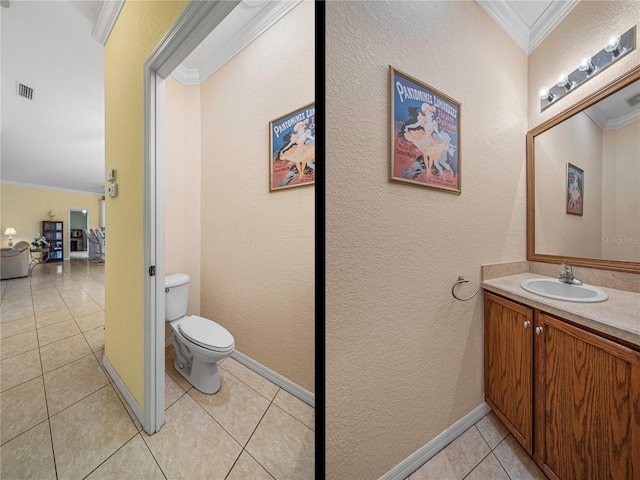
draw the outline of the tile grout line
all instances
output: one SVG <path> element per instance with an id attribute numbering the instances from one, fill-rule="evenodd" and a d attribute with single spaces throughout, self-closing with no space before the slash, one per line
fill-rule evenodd
<path id="1" fill-rule="evenodd" d="M 509 473 L 506 468 L 503 464 L 498 456 L 494 454 L 497 460 L 501 467 L 505 472 L 510 480 L 514 480 L 512 476 Z M 509 434 L 503 438 L 494 449 L 494 450 L 498 448 L 502 443 L 506 441 L 510 434 Z"/>
<path id="2" fill-rule="evenodd" d="M 134 438 L 140 433 L 136 431 L 136 432 L 132 437 L 127 440 L 111 454 L 106 458 L 98 465 L 86 475 L 81 478 L 85 479 L 88 477 L 105 463 L 119 451 L 123 448 Z"/>
<path id="3" fill-rule="evenodd" d="M 156 463 L 156 464 L 160 470 L 165 479 L 167 479 L 167 476 L 153 453 L 146 441 L 143 435 L 139 432 L 144 444 L 149 452 Z"/>
<path id="4" fill-rule="evenodd" d="M 57 480 L 58 478 L 57 465 L 56 458 L 52 427 L 51 422 L 51 417 L 49 409 L 47 393 L 46 386 L 44 379 L 44 370 L 42 362 L 42 358 L 40 350 L 40 347 L 38 347 L 38 353 L 40 364 L 42 376 L 42 384 L 43 392 L 45 400 L 45 405 L 47 413 L 47 421 L 49 430 L 49 434 L 51 445 L 51 451 L 53 459 L 54 467 L 54 473 Z M 36 339 L 39 346 L 38 329 L 35 314 L 35 302 L 33 296 L 32 280 L 30 276 L 29 283 L 31 289 L 33 309 L 34 309 L 34 321 L 36 325 Z"/>

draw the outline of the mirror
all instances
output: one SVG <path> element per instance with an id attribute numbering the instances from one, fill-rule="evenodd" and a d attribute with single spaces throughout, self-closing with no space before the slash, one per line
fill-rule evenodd
<path id="1" fill-rule="evenodd" d="M 640 273 L 640 65 L 627 73 L 531 131 L 527 135 L 527 260 L 558 263 Z"/>

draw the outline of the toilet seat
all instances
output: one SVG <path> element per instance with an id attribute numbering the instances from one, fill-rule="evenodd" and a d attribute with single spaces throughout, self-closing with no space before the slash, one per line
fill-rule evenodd
<path id="1" fill-rule="evenodd" d="M 208 319 L 193 315 L 182 319 L 179 324 L 178 328 L 183 336 L 190 341 L 206 349 L 221 352 L 226 352 L 233 349 L 234 345 L 234 341 L 233 337 L 225 328 L 213 321 Z"/>

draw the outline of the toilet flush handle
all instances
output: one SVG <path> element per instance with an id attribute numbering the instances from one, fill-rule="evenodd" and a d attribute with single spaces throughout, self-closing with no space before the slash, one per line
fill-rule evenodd
<path id="1" fill-rule="evenodd" d="M 165 293 L 169 293 L 169 288 L 165 288 Z"/>

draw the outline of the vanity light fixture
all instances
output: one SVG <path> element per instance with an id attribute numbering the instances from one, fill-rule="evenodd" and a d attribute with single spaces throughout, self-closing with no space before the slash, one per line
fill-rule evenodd
<path id="1" fill-rule="evenodd" d="M 601 51 L 590 57 L 584 58 L 578 67 L 572 72 L 568 74 L 561 74 L 558 78 L 555 85 L 548 89 L 543 87 L 540 91 L 540 109 L 543 111 L 552 104 L 570 92 L 575 90 L 579 86 L 636 48 L 636 25 L 621 35 L 614 35 L 610 37 L 606 46 Z"/>

